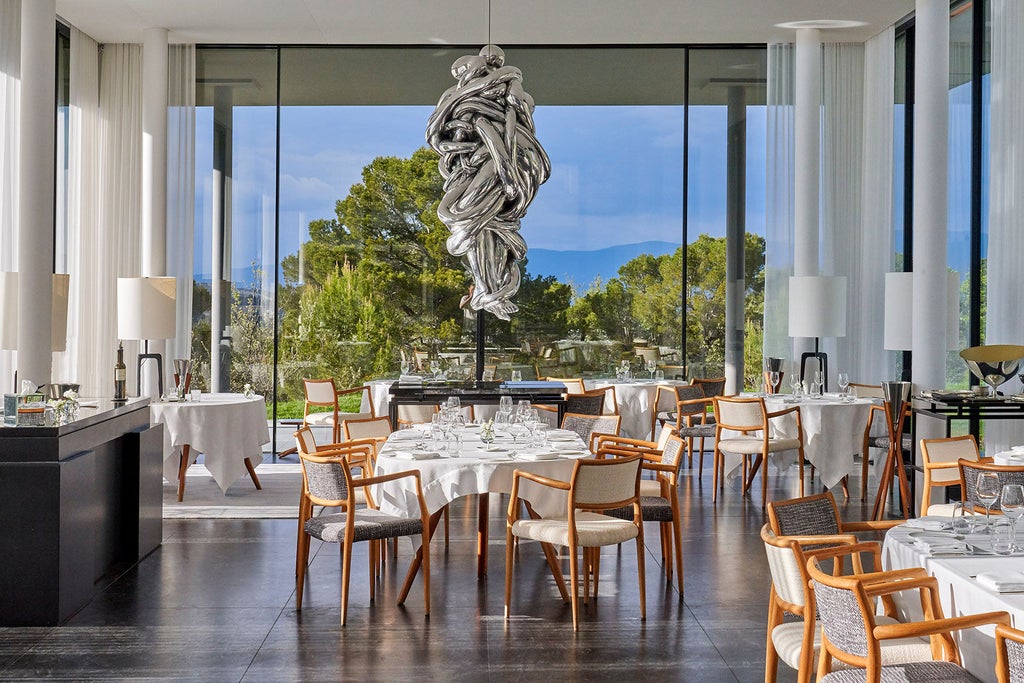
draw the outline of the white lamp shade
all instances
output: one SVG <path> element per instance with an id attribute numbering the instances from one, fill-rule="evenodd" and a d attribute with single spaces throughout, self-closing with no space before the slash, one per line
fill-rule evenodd
<path id="1" fill-rule="evenodd" d="M 0 332 L 0 348 L 8 350 L 17 350 L 18 322 L 18 274 L 14 272 L 0 272 L 0 324 L 2 328 Z"/>
<path id="2" fill-rule="evenodd" d="M 117 289 L 118 300 L 117 335 L 118 339 L 143 340 L 167 339 L 175 337 L 176 323 L 176 277 L 139 277 L 137 278 L 118 278 Z"/>
<path id="3" fill-rule="evenodd" d="M 911 350 L 913 346 L 913 272 L 899 272 L 885 274 L 884 307 L 884 348 L 888 350 Z M 960 280 L 957 272 L 950 270 L 947 274 L 947 305 L 945 333 L 947 351 L 960 348 L 959 329 Z"/>
<path id="4" fill-rule="evenodd" d="M 837 276 L 794 276 L 789 278 L 789 336 L 809 338 L 830 337 L 842 337 L 846 335 L 847 302 L 846 291 L 847 277 Z"/>

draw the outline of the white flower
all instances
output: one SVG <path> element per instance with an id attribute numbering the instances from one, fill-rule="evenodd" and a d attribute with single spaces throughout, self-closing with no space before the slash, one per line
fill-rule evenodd
<path id="1" fill-rule="evenodd" d="M 63 397 L 73 402 L 78 400 L 79 396 L 77 392 L 72 389 L 66 390 L 63 395 Z"/>

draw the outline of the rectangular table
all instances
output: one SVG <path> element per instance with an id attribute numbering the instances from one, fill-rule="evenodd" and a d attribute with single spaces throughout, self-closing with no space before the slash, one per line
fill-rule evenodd
<path id="1" fill-rule="evenodd" d="M 1024 564 L 1024 556 L 1002 557 L 993 555 L 929 556 L 927 552 L 916 547 L 910 534 L 921 531 L 901 524 L 888 532 L 883 545 L 883 566 L 885 570 L 922 567 L 938 581 L 944 616 L 950 617 L 993 611 L 1008 611 L 1013 625 L 1017 628 L 1024 626 L 1024 593 L 998 593 L 979 584 L 974 577 L 979 573 L 1021 568 Z M 985 681 L 994 681 L 995 650 L 993 626 L 961 631 L 958 640 L 964 665 L 972 674 Z M 900 595 L 896 600 L 901 619 L 921 619 L 920 605 L 915 593 L 913 597 Z"/>
<path id="2" fill-rule="evenodd" d="M 462 455 L 457 458 L 447 457 L 419 460 L 404 459 L 399 455 L 415 451 L 419 445 L 429 448 L 430 443 L 425 430 L 416 428 L 394 432 L 381 449 L 376 460 L 376 474 L 385 474 L 414 469 L 420 470 L 422 489 L 428 511 L 431 515 L 431 534 L 445 506 L 460 497 L 473 494 L 479 495 L 478 526 L 478 576 L 486 575 L 489 492 L 510 493 L 514 470 L 519 469 L 568 482 L 576 459 L 592 455 L 579 437 L 554 443 L 551 448 L 543 449 L 514 446 L 511 439 L 498 436 L 493 447 L 507 450 L 488 451 L 479 438 L 479 429 L 467 429 L 464 436 Z M 412 479 L 401 479 L 376 486 L 373 495 L 382 512 L 403 517 L 418 517 L 420 511 Z M 566 493 L 523 480 L 519 493 L 540 516 L 565 514 L 567 503 Z M 512 459 L 511 452 L 527 455 L 543 451 L 561 454 L 550 460 Z"/>
<path id="3" fill-rule="evenodd" d="M 394 381 L 389 390 L 388 412 L 392 425 L 398 425 L 398 406 L 402 404 L 411 405 L 438 404 L 444 403 L 450 396 L 458 396 L 462 405 L 498 405 L 501 396 L 508 395 L 516 402 L 523 400 L 542 405 L 552 405 L 558 407 L 558 424 L 560 424 L 565 411 L 565 400 L 563 395 L 566 390 L 565 385 L 559 382 L 525 381 L 520 382 L 471 380 L 458 382 L 440 381 L 426 381 L 421 384 L 402 384 Z"/>

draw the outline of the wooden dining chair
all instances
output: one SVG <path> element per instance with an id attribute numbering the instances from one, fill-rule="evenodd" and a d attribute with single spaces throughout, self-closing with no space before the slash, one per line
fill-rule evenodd
<path id="1" fill-rule="evenodd" d="M 602 415 L 598 416 L 572 413 L 566 413 L 563 417 L 561 428 L 567 430 L 575 431 L 592 452 L 595 452 L 595 443 L 598 438 L 604 435 L 620 435 L 621 415 Z"/>
<path id="2" fill-rule="evenodd" d="M 952 504 L 932 505 L 931 500 L 932 489 L 936 487 L 944 488 L 960 484 L 960 471 L 958 461 L 962 459 L 976 461 L 980 458 L 977 442 L 973 434 L 948 438 L 936 439 L 924 439 L 920 440 L 922 465 L 924 473 L 924 481 L 921 493 L 921 501 L 920 516 L 935 514 L 948 516 L 952 514 Z"/>
<path id="3" fill-rule="evenodd" d="M 716 377 L 714 378 L 692 378 L 691 384 L 700 387 L 706 398 L 711 398 L 715 396 L 720 396 L 724 395 L 726 382 L 726 377 Z"/>
<path id="4" fill-rule="evenodd" d="M 960 665 L 959 650 L 951 632 L 991 624 L 1009 625 L 1008 612 L 992 612 L 948 618 L 943 618 L 937 580 L 921 568 L 872 572 L 856 575 L 834 576 L 821 570 L 819 562 L 824 559 L 839 558 L 849 553 L 848 547 L 818 550 L 807 562 L 812 589 L 808 609 L 816 609 L 822 626 L 821 653 L 816 674 L 822 683 L 846 683 L 854 679 L 871 683 L 884 681 L 928 682 L 973 680 Z M 918 591 L 924 617 L 922 621 L 881 624 L 876 615 L 876 599 L 905 591 Z M 886 664 L 882 656 L 882 642 L 911 637 L 931 637 L 934 661 Z M 831 671 L 834 659 L 863 671 Z"/>
<path id="5" fill-rule="evenodd" d="M 717 495 L 720 488 L 724 489 L 725 470 L 724 453 L 734 454 L 741 457 L 743 466 L 743 493 L 747 495 L 758 469 L 762 467 L 762 507 L 766 506 L 768 493 L 767 480 L 768 458 L 771 454 L 796 450 L 800 493 L 804 493 L 804 458 L 803 433 L 799 405 L 778 411 L 767 412 L 763 398 L 747 398 L 715 396 L 712 398 L 716 420 L 716 426 L 713 480 L 713 503 L 717 501 Z M 787 415 L 794 415 L 796 422 L 796 438 L 772 437 L 770 421 Z"/>
<path id="6" fill-rule="evenodd" d="M 1008 466 L 994 464 L 993 458 L 988 457 L 976 460 L 962 459 L 958 461 L 960 476 L 961 500 L 968 501 L 972 503 L 976 512 L 982 512 L 986 509 L 977 502 L 977 479 L 979 474 L 983 472 L 991 472 L 997 475 L 1000 488 L 1007 484 L 1017 484 L 1024 485 L 1024 466 Z M 998 497 L 990 509 L 992 514 L 1002 514 Z"/>
<path id="7" fill-rule="evenodd" d="M 589 577 L 594 576 L 594 594 L 596 599 L 598 586 L 600 547 L 608 545 L 616 545 L 636 539 L 641 621 L 646 618 L 643 524 L 639 490 L 641 455 L 633 455 L 620 458 L 596 460 L 576 460 L 570 481 L 566 482 L 519 470 L 514 471 L 511 495 L 507 515 L 506 538 L 505 619 L 510 619 L 515 539 L 524 538 L 540 542 L 560 593 L 565 601 L 571 603 L 574 632 L 579 628 L 579 583 L 583 582 L 583 601 L 589 600 Z M 518 497 L 523 479 L 540 486 L 567 492 L 568 501 L 565 515 L 524 519 L 518 517 L 523 501 Z M 564 580 L 553 545 L 569 548 L 570 568 L 570 591 L 566 591 Z M 628 521 L 601 513 L 624 506 L 632 507 L 633 515 Z M 582 547 L 582 570 L 577 561 Z"/>
<path id="8" fill-rule="evenodd" d="M 998 683 L 1024 683 L 1024 631 L 1000 623 L 996 628 L 995 632 L 996 644 L 996 672 Z"/>
<path id="9" fill-rule="evenodd" d="M 598 459 L 609 457 L 626 457 L 639 454 L 643 461 L 641 470 L 655 474 L 655 480 L 641 479 L 640 496 L 641 515 L 644 522 L 655 522 L 659 524 L 663 567 L 670 584 L 675 572 L 680 602 L 684 595 L 683 561 L 681 539 L 682 520 L 679 508 L 679 471 L 684 458 L 684 441 L 671 433 L 671 429 L 666 427 L 669 434 L 660 448 L 614 447 L 612 439 L 601 439 L 597 454 Z M 622 519 L 633 519 L 633 509 L 629 506 L 606 510 L 605 514 Z M 654 484 L 658 487 L 654 492 L 644 484 Z"/>
<path id="10" fill-rule="evenodd" d="M 392 424 L 387 416 L 359 419 L 346 419 L 342 421 L 343 434 L 345 442 L 368 439 L 374 441 L 374 457 L 378 453 L 381 447 L 392 433 Z"/>
<path id="11" fill-rule="evenodd" d="M 419 536 L 422 541 L 422 552 L 418 554 L 424 592 L 424 614 L 430 616 L 430 578 L 429 517 L 424 499 L 418 470 L 409 470 L 381 476 L 353 478 L 348 454 L 308 453 L 300 449 L 299 454 L 303 475 L 303 494 L 314 505 L 343 508 L 345 512 L 320 515 L 306 519 L 302 527 L 308 554 L 308 537 L 316 538 L 327 543 L 338 543 L 341 551 L 341 626 L 346 625 L 353 544 L 362 541 L 370 541 L 370 602 L 374 600 L 375 594 L 378 541 L 406 536 Z M 363 489 L 400 478 L 414 478 L 420 514 L 418 518 L 405 518 L 385 514 L 371 507 L 357 510 L 355 492 L 358 487 Z M 298 573 L 296 583 L 296 610 L 301 612 L 306 563 L 298 563 Z M 411 566 L 398 600 L 399 606 L 404 603 L 417 572 L 415 561 Z"/>

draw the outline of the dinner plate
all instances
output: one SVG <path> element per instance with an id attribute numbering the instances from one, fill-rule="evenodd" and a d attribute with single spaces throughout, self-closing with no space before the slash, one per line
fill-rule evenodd
<path id="1" fill-rule="evenodd" d="M 550 452 L 542 452 L 538 453 L 527 453 L 519 454 L 518 459 L 526 461 L 536 461 L 557 459 L 560 455 L 558 453 Z"/>
<path id="2" fill-rule="evenodd" d="M 928 543 L 948 543 L 956 540 L 955 535 L 938 532 L 921 530 L 910 532 L 907 536 L 917 541 L 922 541 Z"/>
<path id="3" fill-rule="evenodd" d="M 950 518 L 943 516 L 932 515 L 918 518 L 912 518 L 905 523 L 907 527 L 920 530 L 931 531 L 948 530 L 952 528 L 952 522 Z"/>
<path id="4" fill-rule="evenodd" d="M 580 438 L 575 433 L 570 436 L 568 435 L 551 434 L 549 433 L 548 437 L 549 441 L 556 442 L 575 442 Z"/>

